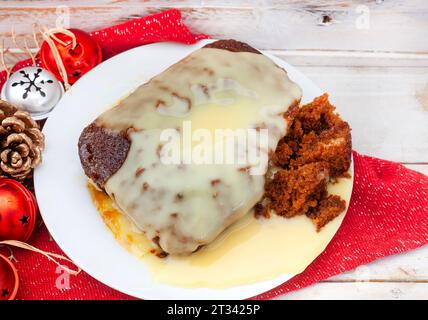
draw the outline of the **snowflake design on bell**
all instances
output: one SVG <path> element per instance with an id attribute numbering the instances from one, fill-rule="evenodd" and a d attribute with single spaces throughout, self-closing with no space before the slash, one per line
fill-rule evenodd
<path id="1" fill-rule="evenodd" d="M 1 99 L 17 106 L 21 109 L 30 113 L 33 119 L 37 120 L 42 119 L 47 117 L 50 111 L 54 108 L 61 98 L 64 93 L 63 85 L 60 83 L 52 73 L 40 67 L 25 67 L 13 73 L 3 87 L 1 94 Z"/>
<path id="2" fill-rule="evenodd" d="M 33 76 L 31 80 L 30 76 L 31 75 L 25 71 L 27 70 L 20 70 L 19 73 L 21 73 L 26 80 L 21 80 L 18 82 L 13 82 L 10 86 L 14 87 L 18 85 L 23 86 L 27 85 L 24 89 L 24 92 L 21 98 L 26 99 L 28 96 L 29 91 L 30 93 L 33 86 L 37 93 L 38 91 L 42 97 L 46 97 L 46 93 L 43 90 L 42 84 L 43 86 L 46 82 L 46 84 L 50 84 L 55 83 L 50 79 L 46 80 L 42 79 L 37 82 L 37 80 L 40 76 L 42 69 L 38 68 L 36 72 L 32 74 Z"/>

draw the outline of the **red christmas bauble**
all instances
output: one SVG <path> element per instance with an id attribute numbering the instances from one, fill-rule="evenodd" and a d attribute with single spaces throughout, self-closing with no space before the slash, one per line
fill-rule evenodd
<path id="1" fill-rule="evenodd" d="M 64 45 L 58 42 L 54 38 L 53 40 L 65 67 L 68 78 L 68 82 L 71 84 L 75 83 L 80 77 L 97 65 L 102 61 L 102 50 L 98 43 L 87 33 L 78 29 L 68 29 L 76 36 L 76 45 L 73 50 L 73 42 L 70 36 L 62 33 L 56 33 L 55 36 L 66 44 Z M 43 67 L 51 72 L 56 76 L 58 80 L 63 81 L 58 68 L 53 54 L 46 40 L 42 45 L 39 53 L 41 61 Z"/>
<path id="2" fill-rule="evenodd" d="M 5 178 L 0 178 L 0 240 L 12 240 L 27 241 L 33 232 L 35 227 L 37 215 L 37 204 L 34 195 L 20 183 L 14 180 Z"/>
<path id="3" fill-rule="evenodd" d="M 15 267 L 11 261 L 6 257 L 0 254 L 0 300 L 13 300 L 17 293 L 19 285 L 19 279 L 17 271 Z"/>

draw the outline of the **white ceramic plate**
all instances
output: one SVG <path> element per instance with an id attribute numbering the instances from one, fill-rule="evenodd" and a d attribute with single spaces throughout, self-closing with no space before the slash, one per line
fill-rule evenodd
<path id="1" fill-rule="evenodd" d="M 126 294 L 145 299 L 240 299 L 252 297 L 275 287 L 292 277 L 295 274 L 285 274 L 275 279 L 254 284 L 223 289 L 211 289 L 205 288 L 189 289 L 173 287 L 156 283 L 142 261 L 133 256 L 118 244 L 98 213 L 93 204 L 86 186 L 87 181 L 80 164 L 77 146 L 79 136 L 83 128 L 109 107 L 113 106 L 137 87 L 197 49 L 214 40 L 206 40 L 190 46 L 171 43 L 162 43 L 147 45 L 130 50 L 112 58 L 101 64 L 81 78 L 65 95 L 51 114 L 44 128 L 46 139 L 46 149 L 43 156 L 43 162 L 35 172 L 35 189 L 42 217 L 52 236 L 66 254 L 80 267 L 99 281 Z M 266 54 L 276 63 L 286 69 L 291 79 L 300 85 L 303 90 L 303 102 L 309 101 L 321 94 L 321 90 L 300 72 L 282 60 Z"/>

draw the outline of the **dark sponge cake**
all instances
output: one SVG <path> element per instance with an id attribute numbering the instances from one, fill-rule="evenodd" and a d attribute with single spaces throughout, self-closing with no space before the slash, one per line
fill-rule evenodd
<path id="1" fill-rule="evenodd" d="M 130 147 L 130 141 L 126 132 L 117 132 L 102 127 L 94 121 L 82 131 L 79 139 L 78 146 L 80 160 L 85 173 L 99 188 L 103 189 L 106 182 L 115 172 L 119 170 L 126 158 Z M 233 52 L 248 52 L 261 54 L 260 52 L 245 43 L 234 40 L 218 40 L 203 47 L 207 48 L 214 48 L 226 50 Z"/>
<path id="2" fill-rule="evenodd" d="M 213 48 L 227 50 L 233 52 L 249 52 L 254 53 L 261 54 L 258 50 L 252 47 L 245 43 L 241 42 L 231 39 L 227 40 L 219 40 L 209 44 L 205 45 L 204 48 Z"/>
<path id="3" fill-rule="evenodd" d="M 286 137 L 280 141 L 275 152 L 274 161 L 276 165 L 286 169 L 320 161 L 324 161 L 329 164 L 330 176 L 333 179 L 345 175 L 350 166 L 351 161 L 352 145 L 351 130 L 349 124 L 341 119 L 339 115 L 335 112 L 335 107 L 329 102 L 327 93 L 321 96 L 316 98 L 311 102 L 301 107 L 294 116 L 288 131 Z"/>
<path id="4" fill-rule="evenodd" d="M 130 143 L 126 133 L 123 132 L 119 133 L 109 129 L 100 126 L 95 122 L 93 122 L 82 131 L 78 142 L 79 156 L 85 173 L 99 188 L 103 189 L 104 185 L 110 176 L 120 169 L 127 156 L 130 147 Z"/>
<path id="5" fill-rule="evenodd" d="M 276 214 L 286 217 L 293 217 L 299 215 L 303 215 L 317 206 L 319 201 L 324 198 L 327 193 L 327 186 L 330 176 L 329 167 L 326 162 L 313 162 L 288 170 L 281 170 L 276 173 L 271 181 L 266 186 L 266 193 L 271 202 L 269 208 L 275 210 Z"/>

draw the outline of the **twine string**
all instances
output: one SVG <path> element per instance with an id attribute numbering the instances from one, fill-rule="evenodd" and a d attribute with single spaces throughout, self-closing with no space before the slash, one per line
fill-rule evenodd
<path id="1" fill-rule="evenodd" d="M 18 261 L 14 255 L 12 248 L 9 248 L 11 247 L 6 245 L 0 244 L 0 248 L 2 247 L 6 248 L 9 252 L 8 260 L 13 261 L 18 262 Z"/>
<path id="2" fill-rule="evenodd" d="M 20 248 L 38 253 L 44 256 L 65 271 L 72 275 L 77 275 L 83 270 L 77 266 L 76 266 L 74 262 L 68 258 L 62 255 L 44 251 L 28 244 L 27 243 L 15 240 L 7 240 L 3 241 L 0 241 L 0 244 L 12 246 Z M 75 270 L 71 269 L 67 266 L 60 263 L 58 260 L 63 260 L 68 262 L 76 267 L 76 269 Z"/>
<path id="3" fill-rule="evenodd" d="M 56 41 L 64 46 L 68 45 L 63 41 L 59 39 L 56 35 L 57 33 L 64 34 L 70 37 L 72 41 L 72 48 L 70 49 L 74 50 L 77 45 L 77 40 L 75 34 L 69 30 L 62 28 L 52 28 L 48 30 L 48 34 Z"/>
<path id="4" fill-rule="evenodd" d="M 76 48 L 77 42 L 76 37 L 71 31 L 64 29 L 60 28 L 56 28 L 48 29 L 44 26 L 44 30 L 40 32 L 43 38 L 49 46 L 52 52 L 53 56 L 61 77 L 63 80 L 65 89 L 68 90 L 72 87 L 71 86 L 68 81 L 68 76 L 64 64 L 57 48 L 55 45 L 54 40 L 61 44 L 65 46 L 67 44 L 58 38 L 55 34 L 58 33 L 64 34 L 70 37 L 72 41 L 72 49 Z"/>

